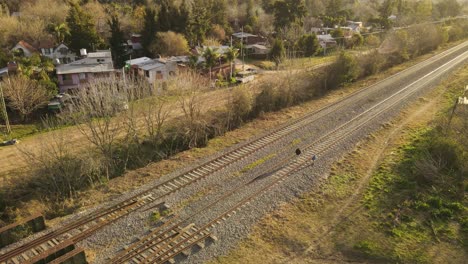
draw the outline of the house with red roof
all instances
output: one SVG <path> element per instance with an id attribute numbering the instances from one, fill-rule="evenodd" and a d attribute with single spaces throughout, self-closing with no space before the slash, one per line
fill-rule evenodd
<path id="1" fill-rule="evenodd" d="M 21 40 L 10 50 L 13 52 L 18 52 L 24 56 L 26 57 L 30 57 L 35 53 L 39 53 L 39 51 L 30 44 L 23 40 Z"/>

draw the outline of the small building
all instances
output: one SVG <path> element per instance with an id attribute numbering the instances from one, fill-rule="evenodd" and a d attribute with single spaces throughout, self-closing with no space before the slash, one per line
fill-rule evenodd
<path id="1" fill-rule="evenodd" d="M 200 55 L 201 56 L 203 56 L 203 54 L 205 51 L 205 50 L 209 48 L 213 50 L 217 53 L 221 55 L 223 55 L 227 53 L 229 51 L 230 47 L 231 46 L 222 45 L 220 46 L 208 46 L 196 47 L 196 53 Z"/>
<path id="2" fill-rule="evenodd" d="M 348 21 L 347 22 L 347 27 L 349 27 L 353 32 L 360 33 L 363 28 L 363 24 L 362 22 Z"/>
<path id="3" fill-rule="evenodd" d="M 260 44 L 265 45 L 267 44 L 267 40 L 266 38 L 261 36 L 248 33 L 244 32 L 236 32 L 238 33 L 233 33 L 232 35 L 235 39 L 240 40 L 246 45 Z"/>
<path id="4" fill-rule="evenodd" d="M 13 52 L 18 52 L 20 56 L 30 57 L 35 53 L 39 53 L 38 50 L 31 45 L 25 41 L 21 40 L 10 50 Z"/>
<path id="5" fill-rule="evenodd" d="M 42 42 L 44 43 L 40 43 L 39 48 L 40 51 L 42 56 L 52 59 L 54 64 L 56 65 L 61 64 L 68 64 L 75 61 L 76 59 L 76 54 L 69 49 L 66 45 L 62 43 L 56 47 L 55 46 L 52 42 Z"/>
<path id="6" fill-rule="evenodd" d="M 139 76 L 145 77 L 149 83 L 153 84 L 157 81 L 163 81 L 168 80 L 171 76 L 175 76 L 178 72 L 177 61 L 173 60 L 165 59 L 151 59 L 147 57 L 142 57 L 135 59 L 126 61 L 126 65 L 130 65 L 131 73 L 136 74 Z"/>
<path id="7" fill-rule="evenodd" d="M 132 34 L 130 39 L 125 43 L 123 43 L 123 45 L 126 49 L 126 54 L 132 56 L 137 57 L 143 55 L 143 47 L 141 43 L 141 35 L 139 34 Z"/>
<path id="8" fill-rule="evenodd" d="M 337 42 L 336 41 L 330 34 L 325 34 L 327 35 L 317 35 L 318 40 L 320 45 L 323 49 L 336 47 L 337 46 Z"/>
<path id="9" fill-rule="evenodd" d="M 84 58 L 67 64 L 59 65 L 56 68 L 60 91 L 65 92 L 71 89 L 75 89 L 95 78 L 112 76 L 110 75 L 115 72 L 110 51 L 106 50 L 104 51 L 99 51 L 90 53 Z"/>
<path id="10" fill-rule="evenodd" d="M 176 62 L 165 62 L 158 60 L 154 60 L 145 64 L 138 67 L 140 68 L 138 70 L 140 76 L 144 76 L 148 81 L 151 85 L 157 81 L 166 81 L 171 77 L 176 75 L 178 71 L 177 64 Z"/>
<path id="11" fill-rule="evenodd" d="M 248 45 L 245 47 L 246 51 L 246 55 L 258 58 L 266 58 L 268 55 L 270 51 L 270 48 L 269 48 L 264 45 L 258 44 L 254 44 L 252 45 Z"/>

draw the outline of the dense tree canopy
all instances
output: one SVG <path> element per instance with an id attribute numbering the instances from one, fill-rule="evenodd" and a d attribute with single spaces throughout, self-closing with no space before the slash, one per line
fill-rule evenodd
<path id="1" fill-rule="evenodd" d="M 70 30 L 70 34 L 67 38 L 67 42 L 72 50 L 77 51 L 83 48 L 91 50 L 98 48 L 102 43 L 102 41 L 97 34 L 96 29 L 91 16 L 80 7 L 77 3 L 71 2 L 71 6 L 68 15 L 66 19 L 68 27 Z"/>
<path id="2" fill-rule="evenodd" d="M 274 11 L 275 21 L 275 26 L 277 30 L 285 28 L 290 26 L 295 23 L 302 24 L 304 18 L 307 12 L 305 7 L 304 0 L 280 0 L 275 2 L 273 7 Z"/>

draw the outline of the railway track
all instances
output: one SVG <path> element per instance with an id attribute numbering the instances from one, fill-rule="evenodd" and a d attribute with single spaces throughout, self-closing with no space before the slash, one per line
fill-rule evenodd
<path id="1" fill-rule="evenodd" d="M 283 161 L 277 166 L 269 169 L 267 173 L 272 173 L 270 177 L 271 181 L 260 187 L 252 193 L 247 195 L 231 207 L 215 217 L 202 226 L 195 229 L 191 232 L 184 233 L 179 236 L 171 236 L 172 233 L 177 233 L 180 227 L 193 221 L 193 218 L 205 213 L 234 194 L 240 192 L 246 185 L 241 185 L 182 220 L 172 222 L 171 225 L 165 224 L 157 228 L 145 237 L 113 258 L 109 263 L 173 263 L 175 257 L 182 254 L 188 256 L 192 248 L 197 245 L 200 249 L 204 247 L 201 242 L 209 236 L 209 230 L 221 223 L 262 194 L 268 191 L 288 177 L 309 166 L 311 153 L 322 155 L 334 148 L 349 136 L 365 126 L 380 116 L 421 90 L 428 83 L 440 77 L 451 68 L 443 68 L 452 63 L 456 65 L 466 60 L 468 51 L 460 56 L 453 59 L 406 86 L 389 97 L 316 140 L 306 146 L 305 153 L 285 166 Z M 253 183 L 257 177 L 253 177 L 247 184 Z M 161 236 L 167 239 L 160 240 Z"/>
<path id="2" fill-rule="evenodd" d="M 137 210 L 179 190 L 203 179 L 229 166 L 238 161 L 250 156 L 266 147 L 279 141 L 286 136 L 326 116 L 347 104 L 351 104 L 363 99 L 371 93 L 380 93 L 379 89 L 372 90 L 382 83 L 410 72 L 418 67 L 429 67 L 448 56 L 452 56 L 466 48 L 467 42 L 455 47 L 403 71 L 398 74 L 383 80 L 373 85 L 353 93 L 347 98 L 328 105 L 315 112 L 289 122 L 275 130 L 264 134 L 245 144 L 235 147 L 228 152 L 205 162 L 198 166 L 149 188 L 111 207 L 96 211 L 88 215 L 43 235 L 38 238 L 22 244 L 2 253 L 0 257 L 0 263 L 26 263 L 36 256 L 46 253 L 66 241 L 78 242 L 88 237 L 98 230 Z M 156 197 L 152 195 L 156 190 L 164 192 Z"/>

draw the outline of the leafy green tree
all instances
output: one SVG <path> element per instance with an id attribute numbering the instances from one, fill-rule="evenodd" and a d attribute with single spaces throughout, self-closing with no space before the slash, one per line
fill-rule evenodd
<path id="1" fill-rule="evenodd" d="M 344 31 L 340 28 L 337 29 L 332 31 L 331 34 L 332 37 L 335 38 L 335 39 L 339 45 L 344 45 L 345 41 L 344 36 Z"/>
<path id="2" fill-rule="evenodd" d="M 360 72 L 360 68 L 358 63 L 355 57 L 349 53 L 342 51 L 336 61 L 332 67 L 332 69 L 329 73 L 331 77 L 337 86 L 354 81 L 359 77 Z"/>
<path id="3" fill-rule="evenodd" d="M 360 46 L 362 46 L 364 42 L 364 39 L 362 35 L 358 33 L 354 33 L 351 38 L 346 43 L 348 48 L 354 48 Z"/>
<path id="4" fill-rule="evenodd" d="M 342 5 L 342 0 L 329 0 L 327 5 L 326 8 L 326 14 L 329 16 L 335 17 L 339 16 L 339 11 L 342 10 L 343 4 Z"/>
<path id="5" fill-rule="evenodd" d="M 191 45 L 195 45 L 199 43 L 203 43 L 205 39 L 207 33 L 211 27 L 211 23 L 209 13 L 208 15 L 209 6 L 206 0 L 194 0 L 192 4 L 192 12 L 190 17 L 188 34 L 188 38 Z"/>
<path id="6" fill-rule="evenodd" d="M 124 58 L 125 49 L 122 43 L 125 43 L 125 39 L 124 32 L 122 31 L 120 22 L 118 17 L 114 13 L 107 22 L 110 28 L 111 35 L 109 39 L 109 43 L 111 50 L 113 59 L 116 67 L 119 68 L 123 67 L 125 63 L 125 56 Z"/>
<path id="7" fill-rule="evenodd" d="M 67 24 L 70 30 L 70 35 L 66 38 L 69 45 L 70 49 L 77 51 L 82 48 L 91 49 L 99 47 L 103 42 L 97 34 L 94 23 L 92 17 L 88 13 L 83 11 L 79 4 L 75 2 L 70 2 L 70 7 L 68 15 L 66 19 Z"/>
<path id="8" fill-rule="evenodd" d="M 173 1 L 167 0 L 159 0 L 158 2 L 160 7 L 159 12 L 157 16 L 157 31 L 161 31 L 165 32 L 170 31 L 175 31 L 180 32 L 179 29 L 181 29 L 178 25 L 180 17 L 179 9 L 175 6 Z"/>
<path id="9" fill-rule="evenodd" d="M 64 42 L 66 37 L 70 36 L 70 30 L 67 25 L 68 24 L 62 23 L 59 24 L 54 26 L 53 27 L 53 34 L 57 43 L 62 43 Z"/>
<path id="10" fill-rule="evenodd" d="M 214 49 L 207 47 L 203 53 L 203 56 L 205 60 L 205 65 L 209 70 L 210 82 L 212 78 L 212 67 L 214 67 L 220 57 L 220 56 L 216 49 Z"/>
<path id="11" fill-rule="evenodd" d="M 212 0 L 209 2 L 210 10 L 210 14 L 211 18 L 210 20 L 211 24 L 216 24 L 220 25 L 225 28 L 229 25 L 228 24 L 227 17 L 228 19 L 227 10 L 227 5 L 226 0 Z"/>
<path id="12" fill-rule="evenodd" d="M 319 49 L 319 43 L 316 35 L 314 34 L 304 34 L 299 40 L 297 44 L 298 48 L 304 52 L 304 56 L 309 57 L 316 55 Z"/>
<path id="13" fill-rule="evenodd" d="M 382 4 L 379 10 L 380 16 L 380 22 L 381 26 L 386 29 L 390 29 L 392 26 L 392 21 L 388 18 L 391 16 L 395 6 L 395 0 L 385 0 Z"/>
<path id="14" fill-rule="evenodd" d="M 191 16 L 189 7 L 187 4 L 187 0 L 183 0 L 179 8 L 179 16 L 176 22 L 176 24 L 174 30 L 177 32 L 187 34 L 187 29 L 189 25 L 190 16 L 190 14 Z"/>
<path id="15" fill-rule="evenodd" d="M 417 2 L 416 1 L 415 14 L 414 14 L 418 19 L 420 21 L 425 21 L 430 19 L 432 15 L 433 11 L 433 5 L 432 0 L 421 0 Z"/>
<path id="16" fill-rule="evenodd" d="M 199 59 L 198 55 L 194 54 L 190 54 L 192 55 L 189 55 L 189 61 L 188 63 L 190 68 L 195 69 L 198 67 L 198 61 Z"/>
<path id="17" fill-rule="evenodd" d="M 254 8 L 253 0 L 247 0 L 246 13 L 246 26 L 248 26 L 252 28 L 253 29 L 257 27 L 258 21 L 258 17 L 257 12 Z"/>
<path id="18" fill-rule="evenodd" d="M 345 5 L 344 5 L 342 0 L 330 0 L 327 5 L 326 8 L 326 14 L 320 17 L 324 24 L 329 27 L 333 27 L 336 25 L 343 25 L 350 16 L 351 18 L 351 11 L 344 8 Z"/>
<path id="19" fill-rule="evenodd" d="M 276 39 L 273 44 L 272 48 L 269 55 L 271 59 L 275 62 L 276 68 L 278 68 L 280 63 L 284 60 L 285 56 L 285 48 L 282 40 L 278 39 Z"/>
<path id="20" fill-rule="evenodd" d="M 460 14 L 462 10 L 460 3 L 456 0 L 443 0 L 436 4 L 436 8 L 435 8 L 438 12 L 440 17 L 454 17 Z"/>
<path id="21" fill-rule="evenodd" d="M 275 20 L 274 24 L 276 29 L 279 30 L 290 26 L 295 23 L 302 25 L 303 19 L 307 12 L 305 5 L 303 0 L 279 0 L 274 3 L 274 14 Z"/>
<path id="22" fill-rule="evenodd" d="M 233 63 L 238 56 L 239 54 L 238 49 L 234 47 L 230 47 L 225 55 L 226 59 L 230 64 L 230 76 L 231 80 L 233 76 Z"/>
<path id="23" fill-rule="evenodd" d="M 144 22 L 143 29 L 141 33 L 142 36 L 141 43 L 143 47 L 144 51 L 147 56 L 151 56 L 150 48 L 156 37 L 157 29 L 156 16 L 156 12 L 154 9 L 147 7 L 145 10 Z"/>

